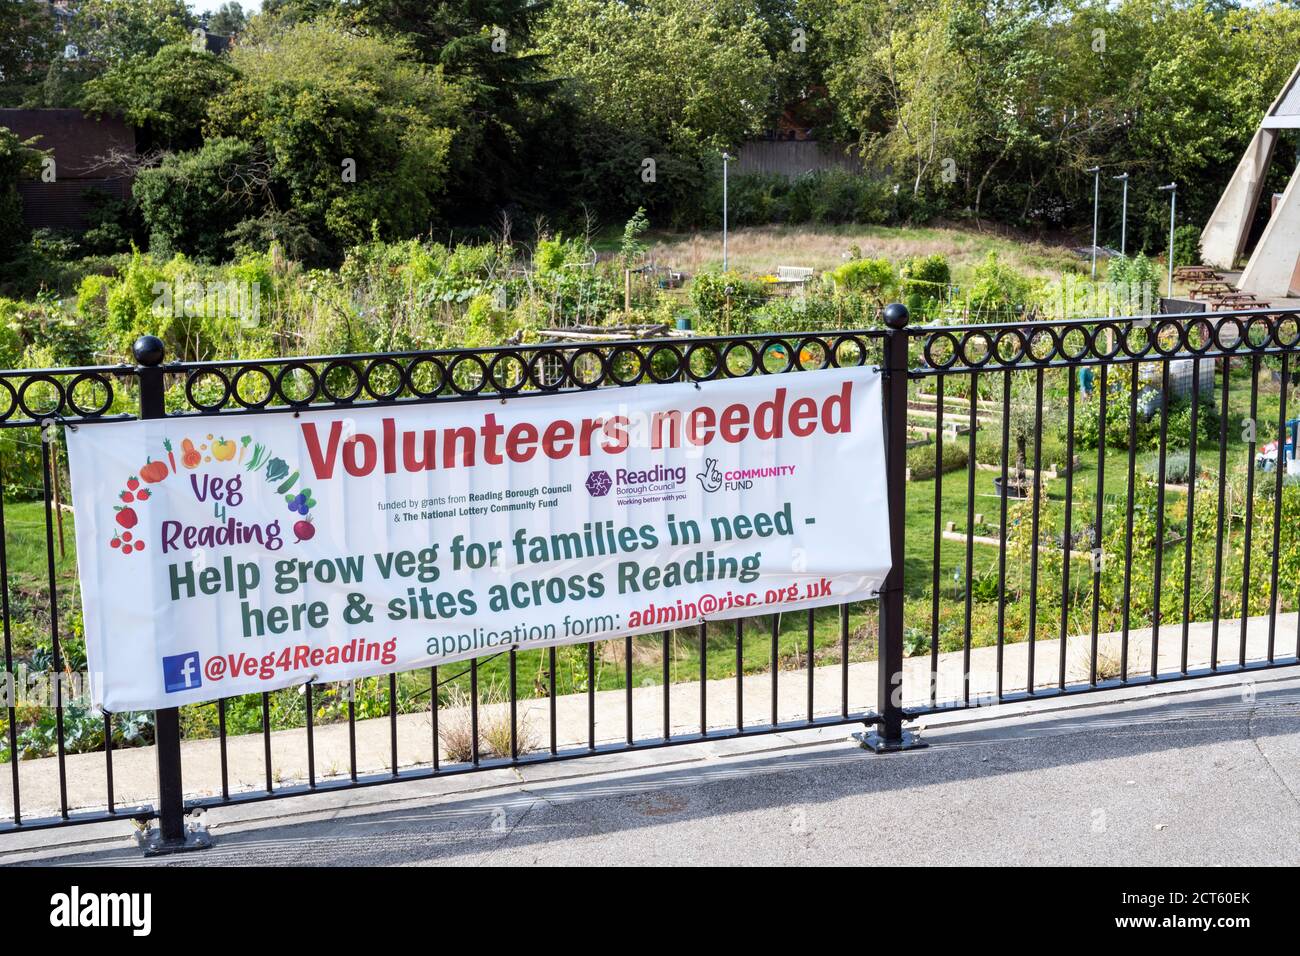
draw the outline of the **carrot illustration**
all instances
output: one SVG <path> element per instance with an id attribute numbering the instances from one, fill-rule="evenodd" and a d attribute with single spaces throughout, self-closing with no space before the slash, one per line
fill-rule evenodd
<path id="1" fill-rule="evenodd" d="M 164 439 L 164 447 L 167 453 L 172 473 L 176 473 L 177 469 L 175 457 L 173 451 L 172 445 L 169 439 Z"/>

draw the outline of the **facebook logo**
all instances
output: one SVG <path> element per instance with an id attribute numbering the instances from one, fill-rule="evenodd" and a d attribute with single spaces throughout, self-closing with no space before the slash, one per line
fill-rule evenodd
<path id="1" fill-rule="evenodd" d="M 162 660 L 166 693 L 183 691 L 200 687 L 202 683 L 199 664 L 199 655 L 197 650 L 183 654 L 165 657 Z"/>

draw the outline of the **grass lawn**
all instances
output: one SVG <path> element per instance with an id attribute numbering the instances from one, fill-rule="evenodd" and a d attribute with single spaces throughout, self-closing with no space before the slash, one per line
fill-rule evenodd
<path id="1" fill-rule="evenodd" d="M 842 264 L 852 246 L 857 246 L 863 257 L 885 257 L 896 263 L 915 255 L 942 254 L 949 260 L 954 282 L 963 284 L 972 269 L 994 251 L 1003 262 L 1031 276 L 1054 280 L 1064 272 L 1078 270 L 1082 261 L 1069 248 L 1011 239 L 979 231 L 950 227 L 920 227 L 779 225 L 733 229 L 728 234 L 728 267 L 744 273 L 769 274 L 780 265 L 805 266 L 821 272 Z M 650 259 L 693 275 L 705 270 L 722 268 L 722 236 L 720 230 L 683 233 L 651 233 Z"/>

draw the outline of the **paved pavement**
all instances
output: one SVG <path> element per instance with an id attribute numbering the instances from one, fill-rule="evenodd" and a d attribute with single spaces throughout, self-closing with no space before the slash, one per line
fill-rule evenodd
<path id="1" fill-rule="evenodd" d="M 1257 676 L 1253 686 L 1221 677 L 1160 692 L 1127 690 L 1066 701 L 989 708 L 929 721 L 923 732 L 927 749 L 877 757 L 854 746 L 842 728 L 680 747 L 534 767 L 213 810 L 206 815 L 217 845 L 206 851 L 149 861 L 156 865 L 289 864 L 325 865 L 514 864 L 1300 864 L 1300 679 L 1289 669 Z M 133 865 L 143 862 L 125 828 L 109 824 L 0 839 L 0 864 L 36 863 Z"/>
<path id="2" fill-rule="evenodd" d="M 230 737 L 224 757 L 232 792 L 264 788 L 268 773 L 278 787 L 308 779 L 308 748 L 304 729 L 272 732 L 269 763 L 262 734 Z M 315 767 L 319 777 L 341 779 L 348 771 L 350 749 L 355 746 L 358 771 L 363 774 L 391 771 L 392 729 L 387 716 L 357 721 L 354 740 L 344 722 L 314 728 Z M 152 804 L 157 790 L 156 755 L 151 747 L 118 749 L 113 756 L 114 793 L 118 805 Z M 1087 634 L 1066 640 L 1040 640 L 1035 644 L 1034 674 L 1036 687 L 1055 688 L 1062 657 L 1069 682 L 1087 682 L 1091 657 Z M 57 815 L 60 802 L 59 762 L 51 758 L 20 761 L 22 809 L 26 819 Z M 108 800 L 104 756 L 99 752 L 66 756 L 66 796 L 72 809 L 101 808 Z M 221 792 L 222 753 L 217 738 L 184 743 L 184 786 L 189 797 L 209 797 Z M 430 764 L 433 730 L 428 713 L 411 713 L 397 719 L 397 753 L 400 768 Z M 586 693 L 562 696 L 556 701 L 557 739 L 561 747 L 587 745 L 589 704 Z M 601 689 L 595 696 L 595 729 L 598 742 L 622 742 L 627 734 L 625 691 Z M 700 684 L 679 675 L 669 689 L 674 734 L 693 734 L 700 726 Z M 655 685 L 633 689 L 633 733 L 637 739 L 657 738 L 662 732 L 663 686 Z M 777 710 L 783 720 L 801 720 L 807 715 L 808 670 L 781 670 L 776 690 Z M 734 677 L 707 682 L 707 715 L 710 726 L 721 730 L 735 727 L 737 693 Z M 996 699 L 998 648 L 990 646 L 972 650 L 969 674 L 972 700 Z M 874 709 L 877 692 L 876 662 L 852 663 L 848 669 L 848 710 L 857 713 Z M 840 713 L 842 671 L 838 664 L 813 668 L 814 712 L 821 717 Z M 752 674 L 743 680 L 744 719 L 751 724 L 768 722 L 773 690 L 768 674 Z M 959 699 L 963 690 L 964 654 L 960 651 L 941 654 L 933 683 L 939 700 Z M 1028 643 L 1016 642 L 1003 648 L 1003 680 L 1008 693 L 1023 690 L 1029 683 Z M 929 655 L 905 660 L 904 704 L 927 704 L 931 683 Z M 549 734 L 549 702 L 541 698 L 521 700 L 518 719 L 535 745 L 541 745 Z M 1189 626 L 1187 663 L 1192 670 L 1208 665 L 1211 655 L 1212 623 L 1199 621 Z M 1266 659 L 1269 647 L 1269 618 L 1248 619 L 1243 654 L 1249 662 Z M 1242 649 L 1240 621 L 1221 621 L 1218 663 L 1235 666 Z M 1158 649 L 1161 673 L 1177 672 L 1181 662 L 1180 626 L 1166 626 Z M 1150 672 L 1150 629 L 1135 629 L 1129 641 L 1130 674 Z M 1107 633 L 1099 637 L 1100 678 L 1119 676 L 1121 636 Z M 1297 615 L 1285 614 L 1276 621 L 1273 641 L 1280 657 L 1295 649 Z M 440 727 L 469 726 L 468 710 L 440 709 Z M 12 816 L 12 794 L 9 785 L 0 783 L 0 820 Z M 507 719 L 505 705 L 484 706 L 482 718 Z"/>

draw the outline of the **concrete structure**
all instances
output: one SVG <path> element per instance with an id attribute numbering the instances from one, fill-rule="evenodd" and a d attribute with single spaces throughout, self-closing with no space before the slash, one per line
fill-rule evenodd
<path id="1" fill-rule="evenodd" d="M 1282 129 L 1300 129 L 1300 68 L 1300 63 L 1267 111 L 1204 230 L 1201 239 L 1203 260 L 1208 264 L 1231 270 L 1243 252 L 1252 220 L 1259 204 L 1266 177 Z M 1268 298 L 1278 298 L 1300 293 L 1300 196 L 1299 177 L 1293 176 L 1275 209 L 1239 280 L 1238 288 Z"/>

